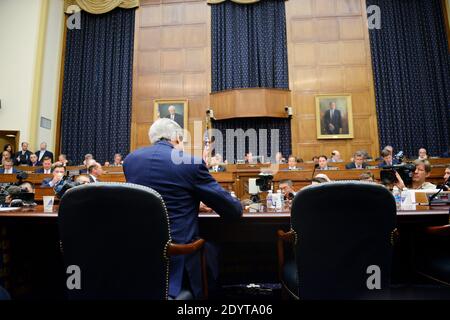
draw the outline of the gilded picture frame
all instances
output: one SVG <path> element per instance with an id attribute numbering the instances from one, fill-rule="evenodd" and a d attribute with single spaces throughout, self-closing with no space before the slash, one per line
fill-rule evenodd
<path id="1" fill-rule="evenodd" d="M 154 121 L 160 118 L 170 118 L 179 124 L 183 129 L 187 129 L 188 125 L 188 99 L 158 99 L 154 101 Z"/>
<path id="2" fill-rule="evenodd" d="M 325 94 L 315 96 L 316 108 L 316 117 L 317 139 L 350 139 L 354 138 L 352 105 L 352 98 L 350 94 L 332 94 L 334 95 Z"/>

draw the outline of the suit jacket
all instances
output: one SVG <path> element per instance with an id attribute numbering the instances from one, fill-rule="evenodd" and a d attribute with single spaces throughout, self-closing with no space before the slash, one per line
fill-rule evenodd
<path id="1" fill-rule="evenodd" d="M 335 109 L 334 112 L 332 120 L 331 117 L 331 109 L 330 109 L 325 112 L 323 120 L 324 120 L 324 124 L 327 134 L 339 134 L 342 127 L 342 123 L 341 114 L 339 110 Z M 331 123 L 334 127 L 333 131 L 328 127 Z"/>
<path id="2" fill-rule="evenodd" d="M 36 152 L 35 153 L 38 158 L 38 161 L 42 162 L 42 161 L 45 157 L 49 157 L 50 158 L 52 163 L 53 163 L 54 156 L 52 152 L 46 150 L 43 155 L 41 159 L 40 156 L 41 152 L 40 150 Z"/>
<path id="3" fill-rule="evenodd" d="M 13 170 L 12 174 L 16 174 L 20 172 L 15 168 L 13 167 L 12 171 Z M 0 174 L 4 174 L 5 170 L 4 168 L 0 168 Z"/>
<path id="4" fill-rule="evenodd" d="M 179 125 L 180 125 L 181 128 L 184 128 L 184 120 L 183 116 L 177 113 L 175 113 L 174 116 L 174 121 Z M 171 119 L 170 114 L 169 113 L 169 115 L 165 117 Z"/>
<path id="5" fill-rule="evenodd" d="M 35 173 L 38 174 L 44 174 L 44 168 L 40 168 L 36 170 Z"/>
<path id="6" fill-rule="evenodd" d="M 27 165 L 29 161 L 30 157 L 30 155 L 33 153 L 28 150 L 23 154 L 22 155 L 22 151 L 17 152 L 14 157 L 14 161 L 15 165 Z M 18 159 L 19 157 L 19 161 Z"/>
<path id="7" fill-rule="evenodd" d="M 348 164 L 344 167 L 347 169 L 356 169 L 356 166 L 354 162 Z M 367 163 L 363 162 L 362 164 L 362 168 L 364 169 L 368 166 Z"/>
<path id="8" fill-rule="evenodd" d="M 214 170 L 214 166 L 210 167 L 210 172 L 225 172 L 226 170 L 226 168 L 224 166 L 220 165 L 217 167 L 217 171 Z"/>
<path id="9" fill-rule="evenodd" d="M 59 193 L 62 189 L 64 185 L 66 182 L 63 180 L 61 180 L 53 186 L 50 185 L 50 182 L 54 179 L 51 177 L 49 178 L 47 178 L 42 181 L 41 187 L 48 188 L 53 188 L 55 192 L 55 193 Z"/>
<path id="10" fill-rule="evenodd" d="M 198 237 L 198 223 L 199 201 L 203 202 L 224 218 L 239 218 L 242 213 L 242 207 L 239 201 L 232 198 L 230 194 L 222 188 L 210 174 L 204 162 L 199 158 L 193 157 L 177 150 L 168 142 L 160 141 L 152 146 L 139 149 L 128 155 L 124 162 L 124 171 L 127 182 L 146 186 L 155 189 L 163 198 L 169 214 L 171 238 L 175 243 L 186 244 Z M 174 298 L 179 294 L 182 284 L 183 272 L 186 271 L 195 297 L 201 297 L 202 288 L 200 258 L 198 254 L 192 255 L 171 257 L 170 262 L 169 287 L 169 295 Z M 185 163 L 179 164 L 174 163 L 171 158 L 172 153 L 177 156 L 183 157 Z"/>
<path id="11" fill-rule="evenodd" d="M 388 166 L 386 162 L 385 161 L 381 161 L 383 162 L 379 163 L 378 167 L 381 168 L 387 167 Z M 398 160 L 397 159 L 393 159 L 392 161 L 392 165 L 395 165 L 400 164 Z"/>

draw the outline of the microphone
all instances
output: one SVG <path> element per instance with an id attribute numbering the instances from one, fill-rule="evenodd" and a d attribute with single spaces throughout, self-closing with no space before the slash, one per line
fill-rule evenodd
<path id="1" fill-rule="evenodd" d="M 447 178 L 444 182 L 443 184 L 437 192 L 429 197 L 428 199 L 430 207 L 432 205 L 432 201 L 438 196 L 440 192 L 442 192 L 445 187 L 450 183 L 449 178 Z"/>

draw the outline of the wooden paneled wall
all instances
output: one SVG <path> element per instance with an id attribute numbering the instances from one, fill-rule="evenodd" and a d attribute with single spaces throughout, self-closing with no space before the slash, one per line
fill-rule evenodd
<path id="1" fill-rule="evenodd" d="M 293 153 L 308 161 L 313 155 L 324 154 L 329 155 L 333 149 L 339 149 L 346 160 L 357 150 L 366 149 L 373 157 L 379 153 L 379 147 L 373 81 L 368 33 L 366 23 L 365 0 L 288 0 L 286 4 L 290 90 L 292 91 L 291 102 L 294 112 L 292 123 Z M 154 99 L 175 98 L 189 98 L 189 129 L 192 133 L 193 121 L 203 121 L 209 104 L 211 56 L 210 47 L 210 9 L 204 0 L 141 0 L 141 5 L 137 12 L 136 23 L 133 95 L 132 149 L 148 144 L 147 131 L 153 120 L 153 103 Z M 349 93 L 353 96 L 354 139 L 346 140 L 316 140 L 315 94 Z M 201 141 L 195 141 L 195 151 L 199 152 L 201 148 Z"/>
<path id="2" fill-rule="evenodd" d="M 155 99 L 188 99 L 189 107 L 189 131 L 193 132 L 194 121 L 204 121 L 209 102 L 210 85 L 210 9 L 204 0 L 193 1 L 161 0 L 141 0 L 141 5 L 136 14 L 135 46 L 134 65 L 131 150 L 144 146 L 149 145 L 148 130 L 153 121 L 153 107 Z M 188 151 L 195 152 L 201 152 L 201 134 L 193 145 L 195 150 L 187 146 Z"/>
<path id="3" fill-rule="evenodd" d="M 305 160 L 311 160 L 313 155 L 325 154 L 329 156 L 332 150 L 336 149 L 340 151 L 344 159 L 349 159 L 355 150 L 365 149 L 374 157 L 378 155 L 379 148 L 372 69 L 370 55 L 370 48 L 365 5 L 365 0 L 292 0 L 286 2 L 289 69 L 290 87 L 292 94 L 292 104 L 294 111 L 292 126 L 293 153 Z M 346 140 L 316 140 L 315 94 L 336 94 L 348 93 L 352 95 L 353 103 L 354 133 L 354 139 Z"/>

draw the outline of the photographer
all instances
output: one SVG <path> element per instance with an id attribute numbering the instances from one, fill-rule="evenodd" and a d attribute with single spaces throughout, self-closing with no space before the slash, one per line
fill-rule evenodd
<path id="1" fill-rule="evenodd" d="M 415 166 L 415 170 L 412 179 L 412 184 L 411 189 L 419 190 L 423 190 L 436 189 L 436 185 L 432 184 L 433 183 L 426 182 L 426 178 L 430 176 L 431 170 L 431 166 L 428 160 L 419 160 L 419 159 L 412 162 Z M 405 190 L 409 189 L 405 185 L 400 175 L 396 171 L 395 173 L 397 180 L 395 186 L 400 190 Z"/>

